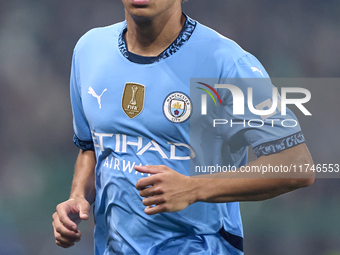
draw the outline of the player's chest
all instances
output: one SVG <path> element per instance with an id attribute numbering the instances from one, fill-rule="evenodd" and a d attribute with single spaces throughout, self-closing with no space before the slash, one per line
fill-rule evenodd
<path id="1" fill-rule="evenodd" d="M 192 111 L 192 103 L 190 99 L 190 80 L 187 76 L 181 78 L 163 68 L 147 67 L 132 70 L 127 67 L 114 68 L 114 66 L 90 71 L 82 74 L 81 95 L 85 114 L 92 131 L 104 133 L 126 134 L 152 136 L 164 136 L 172 138 L 177 137 L 181 134 L 189 133 L 190 123 L 190 118 Z"/>

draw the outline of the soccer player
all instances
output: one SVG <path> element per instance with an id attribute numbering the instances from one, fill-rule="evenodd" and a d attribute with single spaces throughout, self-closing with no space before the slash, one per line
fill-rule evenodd
<path id="1" fill-rule="evenodd" d="M 229 164 L 239 168 L 247 163 L 247 145 L 252 146 L 257 157 L 249 166 L 265 166 L 313 164 L 298 125 L 288 128 L 275 124 L 253 127 L 238 124 L 232 129 L 226 125 L 215 127 L 211 126 L 215 115 L 227 119 L 232 117 L 232 98 L 227 89 L 217 89 L 221 104 L 219 108 L 208 102 L 209 111 L 205 118 L 193 117 L 201 114 L 201 108 L 192 104 L 195 96 L 190 89 L 190 78 L 268 78 L 267 73 L 257 59 L 233 42 L 182 13 L 180 0 L 122 0 L 125 7 L 126 21 L 110 26 L 91 30 L 80 39 L 74 50 L 71 77 L 71 98 L 74 120 L 74 142 L 80 148 L 69 199 L 58 205 L 53 217 L 54 233 L 57 245 L 67 248 L 80 240 L 81 234 L 77 226 L 81 220 L 88 220 L 90 204 L 94 203 L 95 232 L 95 255 L 111 254 L 243 254 L 243 234 L 238 201 L 251 201 L 268 199 L 313 183 L 313 175 L 308 172 L 298 178 L 274 178 L 269 174 L 254 174 L 254 178 L 237 178 L 239 173 L 230 171 L 210 175 L 217 178 L 190 178 L 191 164 L 206 162 L 223 165 Z M 262 92 L 253 98 L 255 106 L 272 97 L 272 84 L 262 81 L 258 88 Z M 273 119 L 296 119 L 289 110 L 285 116 L 278 112 Z M 204 135 L 190 137 L 191 128 L 207 131 Z M 249 121 L 255 117 L 247 109 L 243 117 Z M 207 161 L 202 161 L 201 148 Z M 240 89 L 246 94 L 246 89 L 241 84 Z M 204 80 L 202 89 L 208 87 Z"/>

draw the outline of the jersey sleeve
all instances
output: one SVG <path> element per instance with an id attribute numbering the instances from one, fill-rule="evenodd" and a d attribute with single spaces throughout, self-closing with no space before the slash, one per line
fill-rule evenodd
<path id="1" fill-rule="evenodd" d="M 77 147 L 83 150 L 94 150 L 94 147 L 92 139 L 91 131 L 83 108 L 81 94 L 81 88 L 77 69 L 76 60 L 76 55 L 74 51 L 71 70 L 70 85 L 70 92 L 71 102 L 73 117 L 73 122 L 74 134 L 73 141 Z"/>
<path id="2" fill-rule="evenodd" d="M 244 96 L 244 114 L 234 115 L 233 108 L 237 99 L 228 89 L 220 89 L 225 104 L 223 108 L 223 113 L 226 118 L 230 120 L 228 127 L 223 127 L 224 129 L 229 128 L 221 132 L 228 143 L 234 146 L 251 146 L 256 156 L 269 155 L 285 150 L 305 142 L 300 126 L 296 117 L 291 110 L 287 109 L 286 115 L 281 115 L 281 103 L 279 93 L 273 94 L 273 86 L 267 73 L 259 61 L 253 55 L 249 54 L 238 60 L 229 72 L 225 83 L 233 84 L 241 90 Z M 274 112 L 268 115 L 257 115 L 250 111 L 248 105 L 249 88 L 252 88 L 252 104 L 254 109 L 259 110 L 267 110 L 272 106 L 274 99 L 274 94 L 277 98 L 277 106 Z"/>

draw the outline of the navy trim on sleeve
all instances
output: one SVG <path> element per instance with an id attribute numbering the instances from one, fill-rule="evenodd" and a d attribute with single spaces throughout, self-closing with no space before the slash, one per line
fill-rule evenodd
<path id="1" fill-rule="evenodd" d="M 85 151 L 91 150 L 94 151 L 94 146 L 93 141 L 84 141 L 80 140 L 74 133 L 73 140 L 74 144 L 79 148 Z"/>
<path id="2" fill-rule="evenodd" d="M 256 146 L 253 148 L 254 154 L 258 157 L 262 156 L 263 155 L 269 155 L 277 153 L 282 151 L 296 146 L 305 142 L 305 139 L 301 131 L 291 135 L 274 141 L 270 141 Z"/>
<path id="3" fill-rule="evenodd" d="M 243 238 L 239 236 L 232 234 L 231 233 L 227 231 L 222 227 L 219 231 L 219 234 L 231 245 L 235 248 L 243 252 Z"/>

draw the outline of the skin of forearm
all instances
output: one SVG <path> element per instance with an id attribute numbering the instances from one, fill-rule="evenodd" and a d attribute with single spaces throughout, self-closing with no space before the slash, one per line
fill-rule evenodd
<path id="1" fill-rule="evenodd" d="M 229 172 L 213 174 L 207 177 L 191 177 L 193 185 L 191 189 L 191 193 L 193 198 L 193 202 L 206 202 L 219 203 L 241 201 L 256 201 L 269 199 L 293 190 L 311 185 L 314 181 L 314 173 L 309 171 L 300 173 L 284 173 L 280 174 L 276 173 L 245 173 Z M 271 165 L 271 166 L 282 165 L 292 165 L 314 164 L 305 143 L 276 154 L 261 157 L 248 164 L 250 166 Z"/>
<path id="2" fill-rule="evenodd" d="M 76 163 L 70 196 L 70 199 L 78 197 L 85 198 L 91 205 L 94 201 L 95 197 L 95 171 L 96 159 L 94 151 L 86 151 L 80 150 Z"/>

